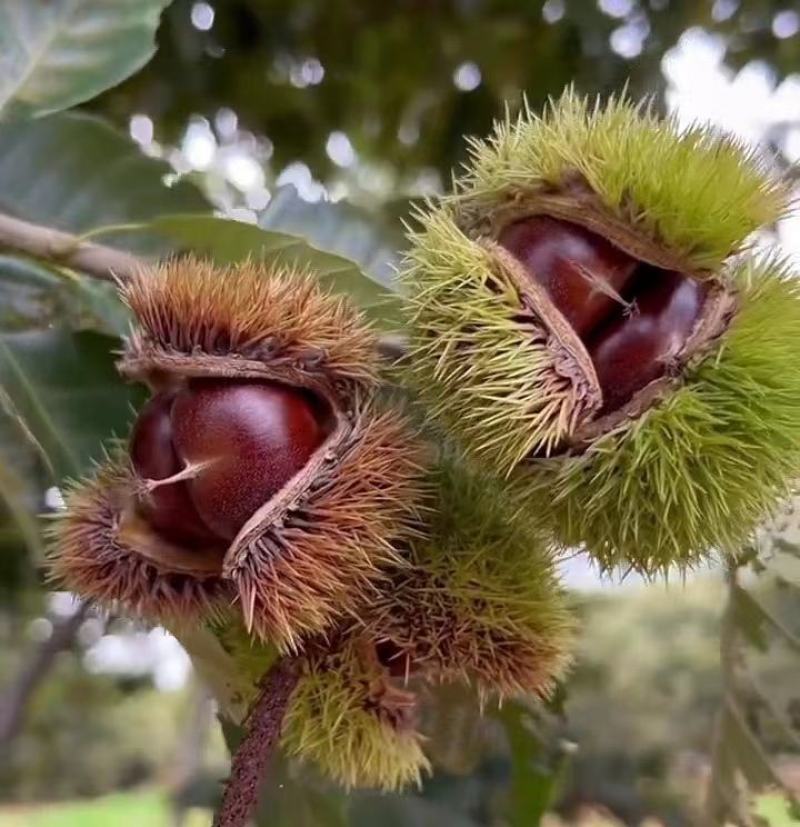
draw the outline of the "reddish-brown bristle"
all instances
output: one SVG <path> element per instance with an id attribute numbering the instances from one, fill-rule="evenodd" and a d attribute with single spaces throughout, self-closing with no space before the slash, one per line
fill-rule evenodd
<path id="1" fill-rule="evenodd" d="M 155 269 L 143 272 L 123 288 L 123 296 L 144 329 L 143 333 L 135 333 L 129 344 L 129 357 L 134 358 L 152 345 L 168 352 L 188 354 L 198 351 L 211 356 L 235 355 L 303 370 L 313 374 L 328 374 L 339 379 L 370 383 L 375 380 L 376 364 L 375 339 L 358 313 L 341 296 L 325 295 L 310 274 L 286 268 L 274 268 L 250 260 L 225 267 L 191 256 L 169 261 Z"/>
<path id="2" fill-rule="evenodd" d="M 376 639 L 403 653 L 404 660 L 414 665 L 414 669 L 434 682 L 463 682 L 475 685 L 482 696 L 504 698 L 526 694 L 546 697 L 552 692 L 557 678 L 563 674 L 570 660 L 562 639 L 545 635 L 510 621 L 505 628 L 482 623 L 480 600 L 466 601 L 450 591 L 448 585 L 433 578 L 423 569 L 406 567 L 397 570 L 378 600 L 371 604 L 367 622 L 367 630 Z M 481 584 L 475 584 L 476 595 L 481 593 Z"/>
<path id="3" fill-rule="evenodd" d="M 352 425 L 350 433 L 301 499 L 287 508 L 282 518 L 252 532 L 245 530 L 226 560 L 225 574 L 236 583 L 246 621 L 258 635 L 286 649 L 296 648 L 303 637 L 324 631 L 336 617 L 357 611 L 380 579 L 386 566 L 401 562 L 392 541 L 414 530 L 421 495 L 422 455 L 404 419 L 393 413 L 375 414 L 364 410 Z"/>
<path id="4" fill-rule="evenodd" d="M 120 609 L 151 622 L 176 623 L 197 622 L 223 614 L 231 606 L 233 597 L 230 585 L 223 580 L 219 572 L 207 571 L 177 571 L 156 562 L 153 557 L 140 554 L 121 539 L 119 529 L 122 513 L 121 505 L 134 489 L 134 474 L 124 461 L 108 461 L 94 477 L 79 484 L 66 494 L 66 511 L 58 517 L 52 528 L 53 543 L 50 560 L 51 577 L 65 587 L 90 600 L 112 609 Z"/>

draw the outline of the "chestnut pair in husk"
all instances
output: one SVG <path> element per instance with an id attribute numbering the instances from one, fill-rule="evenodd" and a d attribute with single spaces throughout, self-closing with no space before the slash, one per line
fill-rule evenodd
<path id="1" fill-rule="evenodd" d="M 685 129 L 621 98 L 594 105 L 569 91 L 540 117 L 527 111 L 498 125 L 488 141 L 472 141 L 472 159 L 450 195 L 419 215 L 404 273 L 412 335 L 408 375 L 439 419 L 468 452 L 509 487 L 523 490 L 530 519 L 545 527 L 560 547 L 587 549 L 603 568 L 635 569 L 646 574 L 692 565 L 713 552 L 736 550 L 789 490 L 800 463 L 800 288 L 789 267 L 775 255 L 755 255 L 750 250 L 753 233 L 778 219 L 787 206 L 787 190 L 753 153 L 707 128 Z"/>
<path id="2" fill-rule="evenodd" d="M 137 509 L 158 533 L 178 545 L 225 548 L 254 514 L 302 470 L 330 432 L 323 405 L 306 392 L 270 382 L 239 382 L 222 379 L 189 379 L 183 386 L 159 392 L 151 398 L 136 418 L 129 448 L 134 470 L 145 483 Z"/>
<path id="3" fill-rule="evenodd" d="M 401 415 L 375 406 L 375 340 L 358 315 L 336 298 L 323 294 L 308 275 L 246 264 L 223 269 L 195 259 L 183 259 L 142 274 L 123 289 L 136 321 L 118 368 L 126 377 L 148 384 L 153 394 L 136 419 L 128 445 L 121 446 L 91 481 L 78 485 L 68 496 L 67 511 L 57 529 L 58 545 L 53 564 L 56 575 L 69 587 L 104 604 L 114 603 L 135 614 L 175 625 L 238 613 L 253 633 L 280 648 L 293 648 L 358 610 L 387 567 L 401 559 L 394 543 L 417 518 L 421 468 L 419 445 Z"/>
<path id="4" fill-rule="evenodd" d="M 602 398 L 599 414 L 616 411 L 651 382 L 668 373 L 679 372 L 681 356 L 700 316 L 708 291 L 708 285 L 687 275 L 647 265 L 624 252 L 604 238 L 577 225 L 546 216 L 536 216 L 514 222 L 505 228 L 497 241 L 522 264 L 525 275 L 545 290 L 549 299 L 584 346 L 596 375 Z"/>

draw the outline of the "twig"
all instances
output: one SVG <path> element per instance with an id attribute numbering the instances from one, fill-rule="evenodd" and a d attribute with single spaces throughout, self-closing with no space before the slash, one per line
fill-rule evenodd
<path id="1" fill-rule="evenodd" d="M 106 246 L 84 241 L 75 235 L 32 223 L 0 213 L 0 247 L 27 254 L 36 258 L 55 262 L 81 271 L 94 278 L 108 281 L 129 279 L 147 263 L 132 254 Z"/>
<path id="2" fill-rule="evenodd" d="M 82 603 L 70 617 L 55 625 L 51 634 L 32 654 L 29 660 L 23 667 L 13 683 L 7 688 L 0 699 L 0 755 L 7 756 L 9 746 L 21 730 L 29 701 L 55 663 L 59 653 L 71 645 L 89 610 L 88 604 Z"/>
<path id="3" fill-rule="evenodd" d="M 250 715 L 248 729 L 233 758 L 230 774 L 221 805 L 214 821 L 214 827 L 243 827 L 257 807 L 259 791 L 269 758 L 280 736 L 282 724 L 287 707 L 300 675 L 300 656 L 283 656 L 270 669 L 262 682 L 260 695 Z"/>
<path id="4" fill-rule="evenodd" d="M 22 253 L 38 259 L 60 264 L 82 272 L 88 276 L 105 281 L 124 282 L 149 265 L 147 261 L 132 254 L 103 245 L 85 241 L 79 236 L 22 220 L 0 212 L 0 248 Z M 379 338 L 378 351 L 384 358 L 392 360 L 402 357 L 407 352 L 404 336 L 389 334 Z"/>

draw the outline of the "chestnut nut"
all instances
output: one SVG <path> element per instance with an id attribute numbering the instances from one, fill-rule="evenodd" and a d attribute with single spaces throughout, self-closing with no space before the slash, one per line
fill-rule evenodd
<path id="1" fill-rule="evenodd" d="M 228 544 L 257 509 L 272 498 L 305 465 L 329 433 L 322 404 L 305 391 L 270 382 L 193 379 L 181 387 L 155 394 L 143 408 L 134 424 L 129 447 L 134 470 L 145 482 L 148 492 L 138 503 L 140 513 L 157 532 L 172 542 L 191 547 Z"/>
<path id="2" fill-rule="evenodd" d="M 617 410 L 648 384 L 666 373 L 686 343 L 700 315 L 707 292 L 705 286 L 688 275 L 658 268 L 635 259 L 603 237 L 575 224 L 546 216 L 534 216 L 511 223 L 500 234 L 498 240 L 521 264 L 527 277 L 544 287 L 550 299 L 583 343 L 594 366 L 602 395 L 601 415 Z"/>

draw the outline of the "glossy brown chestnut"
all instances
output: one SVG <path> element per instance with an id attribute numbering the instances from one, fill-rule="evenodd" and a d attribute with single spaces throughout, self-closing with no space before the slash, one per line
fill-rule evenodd
<path id="1" fill-rule="evenodd" d="M 622 305 L 614 294 L 622 295 L 633 277 L 639 262 L 602 237 L 579 226 L 546 216 L 534 216 L 510 224 L 501 233 L 497 241 L 523 264 L 529 276 L 544 287 L 552 301 L 565 317 L 577 335 L 583 338 Z"/>
<path id="2" fill-rule="evenodd" d="M 129 450 L 133 466 L 138 476 L 145 480 L 164 480 L 178 473 L 183 469 L 183 465 L 174 448 L 171 412 L 176 393 L 170 391 L 160 393 L 151 398 L 138 414 L 130 439 Z M 155 530 L 171 541 L 186 546 L 208 545 L 218 543 L 219 539 L 202 520 L 192 501 L 185 480 L 157 486 L 139 502 L 139 510 Z"/>
<path id="3" fill-rule="evenodd" d="M 142 512 L 154 528 L 170 539 L 189 545 L 232 540 L 255 511 L 279 491 L 307 462 L 328 434 L 319 406 L 304 391 L 269 382 L 196 379 L 174 392 L 157 394 L 143 409 L 134 428 L 130 449 L 135 470 L 144 479 L 163 479 L 188 470 L 187 478 L 157 486 L 142 505 Z"/>
<path id="4" fill-rule="evenodd" d="M 629 312 L 611 320 L 595 332 L 587 343 L 587 348 L 594 364 L 603 396 L 603 412 L 616 410 L 650 382 L 666 373 L 687 340 L 700 314 L 707 290 L 701 283 L 679 273 L 643 267 L 638 277 L 635 293 L 635 301 Z"/>
<path id="5" fill-rule="evenodd" d="M 203 466 L 199 474 L 188 482 L 191 497 L 202 518 L 220 538 L 231 541 L 250 516 L 284 486 L 307 462 L 324 440 L 326 433 L 313 404 L 303 391 L 272 383 L 255 382 L 245 383 L 210 379 L 193 381 L 177 394 L 172 411 L 175 447 L 180 458 L 186 465 Z"/>

